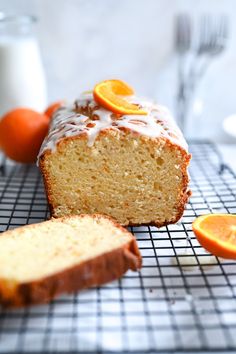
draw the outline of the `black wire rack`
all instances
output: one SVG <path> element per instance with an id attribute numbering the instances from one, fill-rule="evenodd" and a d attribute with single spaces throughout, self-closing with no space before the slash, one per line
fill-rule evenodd
<path id="1" fill-rule="evenodd" d="M 190 170 L 193 195 L 182 219 L 179 223 L 158 229 L 154 227 L 134 227 L 130 230 L 136 235 L 143 258 L 143 266 L 140 272 L 129 272 L 121 279 L 103 286 L 71 295 L 61 297 L 46 305 L 17 310 L 8 310 L 0 309 L 0 352 L 11 353 L 47 353 L 51 352 L 76 353 L 119 353 L 222 352 L 236 352 L 236 262 L 217 258 L 207 253 L 198 243 L 191 229 L 191 224 L 195 217 L 207 213 L 236 213 L 236 176 L 223 162 L 214 145 L 210 143 L 190 142 L 190 149 L 193 155 Z M 3 163 L 0 173 L 0 231 L 27 224 L 38 222 L 49 217 L 42 181 L 37 167 Z"/>

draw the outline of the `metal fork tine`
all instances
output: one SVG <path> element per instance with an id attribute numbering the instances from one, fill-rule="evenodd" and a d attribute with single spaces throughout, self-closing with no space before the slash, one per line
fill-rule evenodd
<path id="1" fill-rule="evenodd" d="M 190 40 L 190 36 L 189 19 L 188 15 L 184 14 L 181 14 L 177 16 L 175 25 L 176 29 L 176 36 L 175 40 L 176 46 L 177 51 L 182 52 L 183 52 L 189 48 Z"/>
<path id="2" fill-rule="evenodd" d="M 175 42 L 178 50 L 178 46 L 181 45 L 182 37 L 182 32 L 181 28 L 182 24 L 181 17 L 183 15 L 178 15 L 176 18 L 175 26 L 176 30 L 176 32 L 175 30 L 176 35 Z"/>
<path id="3" fill-rule="evenodd" d="M 188 46 L 188 20 L 185 18 L 183 18 L 183 24 L 182 22 L 183 29 L 182 27 L 183 33 L 183 35 L 186 47 Z"/>
<path id="4" fill-rule="evenodd" d="M 224 39 L 226 39 L 228 36 L 228 24 L 227 17 L 224 15 L 222 15 L 221 22 L 221 34 Z"/>
<path id="5" fill-rule="evenodd" d="M 221 16 L 218 20 L 215 27 L 216 37 L 215 50 L 216 52 L 220 52 L 222 49 L 223 44 L 224 46 L 224 18 Z"/>
<path id="6" fill-rule="evenodd" d="M 199 47 L 199 51 L 198 49 L 199 54 L 203 52 L 205 50 L 207 34 L 207 20 L 206 16 L 204 16 L 200 18 L 200 36 Z"/>
<path id="7" fill-rule="evenodd" d="M 204 35 L 203 32 L 203 19 L 201 16 L 199 23 L 200 21 L 199 29 L 200 27 L 200 32 L 198 41 L 197 46 L 198 50 L 197 48 L 197 53 L 199 54 L 201 50 L 201 45 L 203 42 Z"/>
<path id="8" fill-rule="evenodd" d="M 180 33 L 180 26 L 179 21 L 179 17 L 178 15 L 175 21 L 175 41 L 176 49 L 178 49 L 178 46 L 181 40 Z"/>
<path id="9" fill-rule="evenodd" d="M 215 18 L 211 20 L 211 28 L 209 29 L 209 33 L 210 39 L 209 48 L 210 50 L 214 50 L 218 44 L 219 33 L 218 32 L 220 28 L 219 23 L 219 19 Z"/>
<path id="10" fill-rule="evenodd" d="M 215 34 L 215 41 L 214 45 L 211 49 L 213 53 L 217 54 L 221 52 L 224 48 L 225 46 L 225 42 L 227 38 L 227 21 L 226 17 L 222 15 L 216 22 L 214 30 Z"/>
<path id="11" fill-rule="evenodd" d="M 209 41 L 213 40 L 211 39 L 213 38 L 209 36 L 209 33 L 211 33 L 211 21 L 209 17 L 209 15 L 205 15 L 205 40 L 204 47 L 205 51 L 208 45 L 209 45 Z"/>
<path id="12" fill-rule="evenodd" d="M 207 50 L 211 49 L 215 46 L 217 38 L 217 35 L 215 30 L 216 26 L 216 21 L 214 21 L 208 14 L 207 17 L 207 22 L 206 39 L 206 43 L 205 50 Z"/>

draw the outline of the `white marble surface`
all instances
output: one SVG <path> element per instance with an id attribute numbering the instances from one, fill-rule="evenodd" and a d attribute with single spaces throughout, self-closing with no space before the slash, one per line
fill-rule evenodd
<path id="1" fill-rule="evenodd" d="M 40 18 L 37 28 L 37 32 L 41 47 L 48 81 L 49 95 L 49 102 L 63 98 L 73 99 L 83 90 L 91 88 L 99 80 L 115 77 L 125 80 L 135 87 L 139 94 L 153 98 L 172 106 L 176 92 L 176 66 L 174 62 L 174 16 L 180 12 L 189 12 L 195 21 L 200 15 L 205 13 L 218 14 L 224 13 L 228 15 L 231 23 L 230 33 L 232 38 L 226 52 L 211 65 L 198 90 L 197 94 L 204 103 L 202 114 L 196 117 L 190 116 L 188 136 L 209 138 L 217 142 L 234 142 L 222 131 L 222 122 L 225 117 L 236 112 L 235 100 L 236 54 L 236 0 L 118 0 L 0 0 L 0 11 L 11 13 L 34 13 Z"/>

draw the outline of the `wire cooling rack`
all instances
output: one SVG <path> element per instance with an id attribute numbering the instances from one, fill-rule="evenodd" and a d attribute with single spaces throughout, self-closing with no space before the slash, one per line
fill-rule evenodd
<path id="1" fill-rule="evenodd" d="M 193 155 L 190 170 L 193 195 L 182 220 L 177 224 L 159 229 L 152 227 L 134 227 L 130 230 L 135 233 L 143 256 L 143 266 L 140 272 L 128 272 L 122 279 L 100 287 L 69 296 L 60 297 L 48 305 L 39 306 L 18 310 L 0 310 L 0 352 L 11 353 L 46 353 L 50 352 L 77 353 L 107 353 L 111 352 L 124 353 L 197 352 L 236 351 L 236 262 L 219 259 L 206 253 L 196 240 L 192 232 L 191 223 L 196 216 L 211 212 L 236 213 L 236 177 L 230 169 L 223 164 L 213 144 L 192 142 L 189 147 Z M 47 205 L 41 178 L 36 167 L 11 164 L 4 164 L 1 169 L 0 186 L 0 231 L 30 223 L 38 222 L 48 217 Z"/>

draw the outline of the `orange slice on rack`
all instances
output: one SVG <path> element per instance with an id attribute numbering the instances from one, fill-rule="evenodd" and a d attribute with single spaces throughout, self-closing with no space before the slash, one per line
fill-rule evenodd
<path id="1" fill-rule="evenodd" d="M 117 114 L 123 114 L 144 115 L 148 114 L 137 105 L 131 103 L 126 100 L 124 96 L 129 96 L 134 94 L 133 89 L 128 85 L 122 81 L 118 80 L 106 80 L 96 85 L 93 91 L 94 100 L 103 107 Z"/>
<path id="2" fill-rule="evenodd" d="M 195 234 L 200 244 L 208 251 L 214 255 L 224 258 L 231 259 L 236 259 L 236 215 L 228 214 L 209 214 L 198 217 L 193 223 L 192 227 Z"/>

